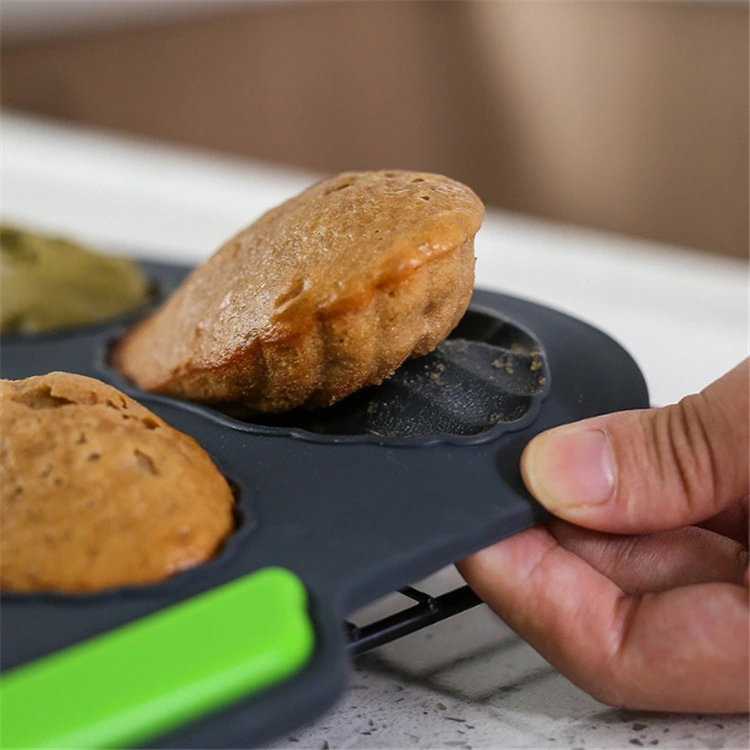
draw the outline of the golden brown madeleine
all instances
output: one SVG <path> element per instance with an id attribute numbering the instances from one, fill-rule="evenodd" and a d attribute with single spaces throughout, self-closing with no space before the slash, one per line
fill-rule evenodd
<path id="1" fill-rule="evenodd" d="M 0 380 L 0 588 L 10 591 L 88 592 L 119 586 L 153 583 L 211 558 L 234 528 L 232 491 L 205 451 L 190 437 L 170 427 L 157 416 L 116 389 L 97 380 L 67 373 L 53 373 L 17 381 Z"/>
<path id="2" fill-rule="evenodd" d="M 473 284 L 474 260 L 473 239 L 482 222 L 485 207 L 469 188 L 445 177 L 422 173 L 392 171 L 342 174 L 318 183 L 270 212 L 222 246 L 208 262 L 194 272 L 160 309 L 131 330 L 115 349 L 113 364 L 140 388 L 205 402 L 240 402 L 256 410 L 279 412 L 301 405 L 329 405 L 365 385 L 380 383 L 410 356 L 420 356 L 432 350 L 455 326 L 468 306 Z"/>

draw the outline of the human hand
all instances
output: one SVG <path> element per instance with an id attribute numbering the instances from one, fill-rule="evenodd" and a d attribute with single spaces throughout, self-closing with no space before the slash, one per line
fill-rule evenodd
<path id="1" fill-rule="evenodd" d="M 468 583 L 507 623 L 568 678 L 602 702 L 619 707 L 670 711 L 731 712 L 748 711 L 748 493 L 749 489 L 748 364 L 746 360 L 703 391 L 673 406 L 607 415 L 556 428 L 533 438 L 524 452 L 520 466 L 527 487 L 558 519 L 503 541 L 464 560 L 457 566 Z"/>

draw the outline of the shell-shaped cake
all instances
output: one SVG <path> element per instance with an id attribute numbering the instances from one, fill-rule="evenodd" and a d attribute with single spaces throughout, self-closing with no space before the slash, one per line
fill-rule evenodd
<path id="1" fill-rule="evenodd" d="M 195 270 L 167 302 L 126 334 L 113 351 L 113 365 L 141 389 L 209 403 L 238 403 L 257 411 L 280 412 L 299 406 L 328 406 L 364 386 L 383 382 L 409 357 L 425 355 L 450 333 L 465 312 L 472 292 L 474 272 L 473 240 L 485 214 L 482 202 L 468 187 L 440 175 L 401 171 L 344 173 L 316 184 L 268 213 L 224 244 L 204 265 Z"/>
<path id="2" fill-rule="evenodd" d="M 234 528 L 234 497 L 229 485 L 202 447 L 191 437 L 169 426 L 152 412 L 113 387 L 95 379 L 69 373 L 55 372 L 22 380 L 0 380 L 0 587 L 5 591 L 86 593 L 120 586 L 153 584 L 214 557 Z"/>

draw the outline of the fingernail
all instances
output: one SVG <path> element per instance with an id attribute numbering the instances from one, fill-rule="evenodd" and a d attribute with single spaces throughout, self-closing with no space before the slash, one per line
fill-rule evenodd
<path id="1" fill-rule="evenodd" d="M 522 469 L 524 480 L 532 494 L 551 511 L 604 503 L 612 497 L 615 485 L 615 465 L 607 435 L 601 430 L 572 425 L 554 429 L 539 435 L 532 440 L 527 447 L 522 460 Z"/>

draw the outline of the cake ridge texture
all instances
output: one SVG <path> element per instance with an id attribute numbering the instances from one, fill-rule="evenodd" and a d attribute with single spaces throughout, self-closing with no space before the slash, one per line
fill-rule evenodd
<path id="1" fill-rule="evenodd" d="M 114 349 L 113 364 L 140 388 L 203 402 L 238 402 L 262 411 L 282 411 L 299 406 L 329 405 L 363 386 L 381 382 L 407 358 L 429 352 L 457 325 L 472 295 L 474 262 L 473 239 L 485 214 L 481 201 L 467 186 L 442 176 L 415 171 L 347 172 L 322 181 L 270 211 L 228 241 L 203 265 L 195 270 L 164 305 L 126 334 Z"/>

